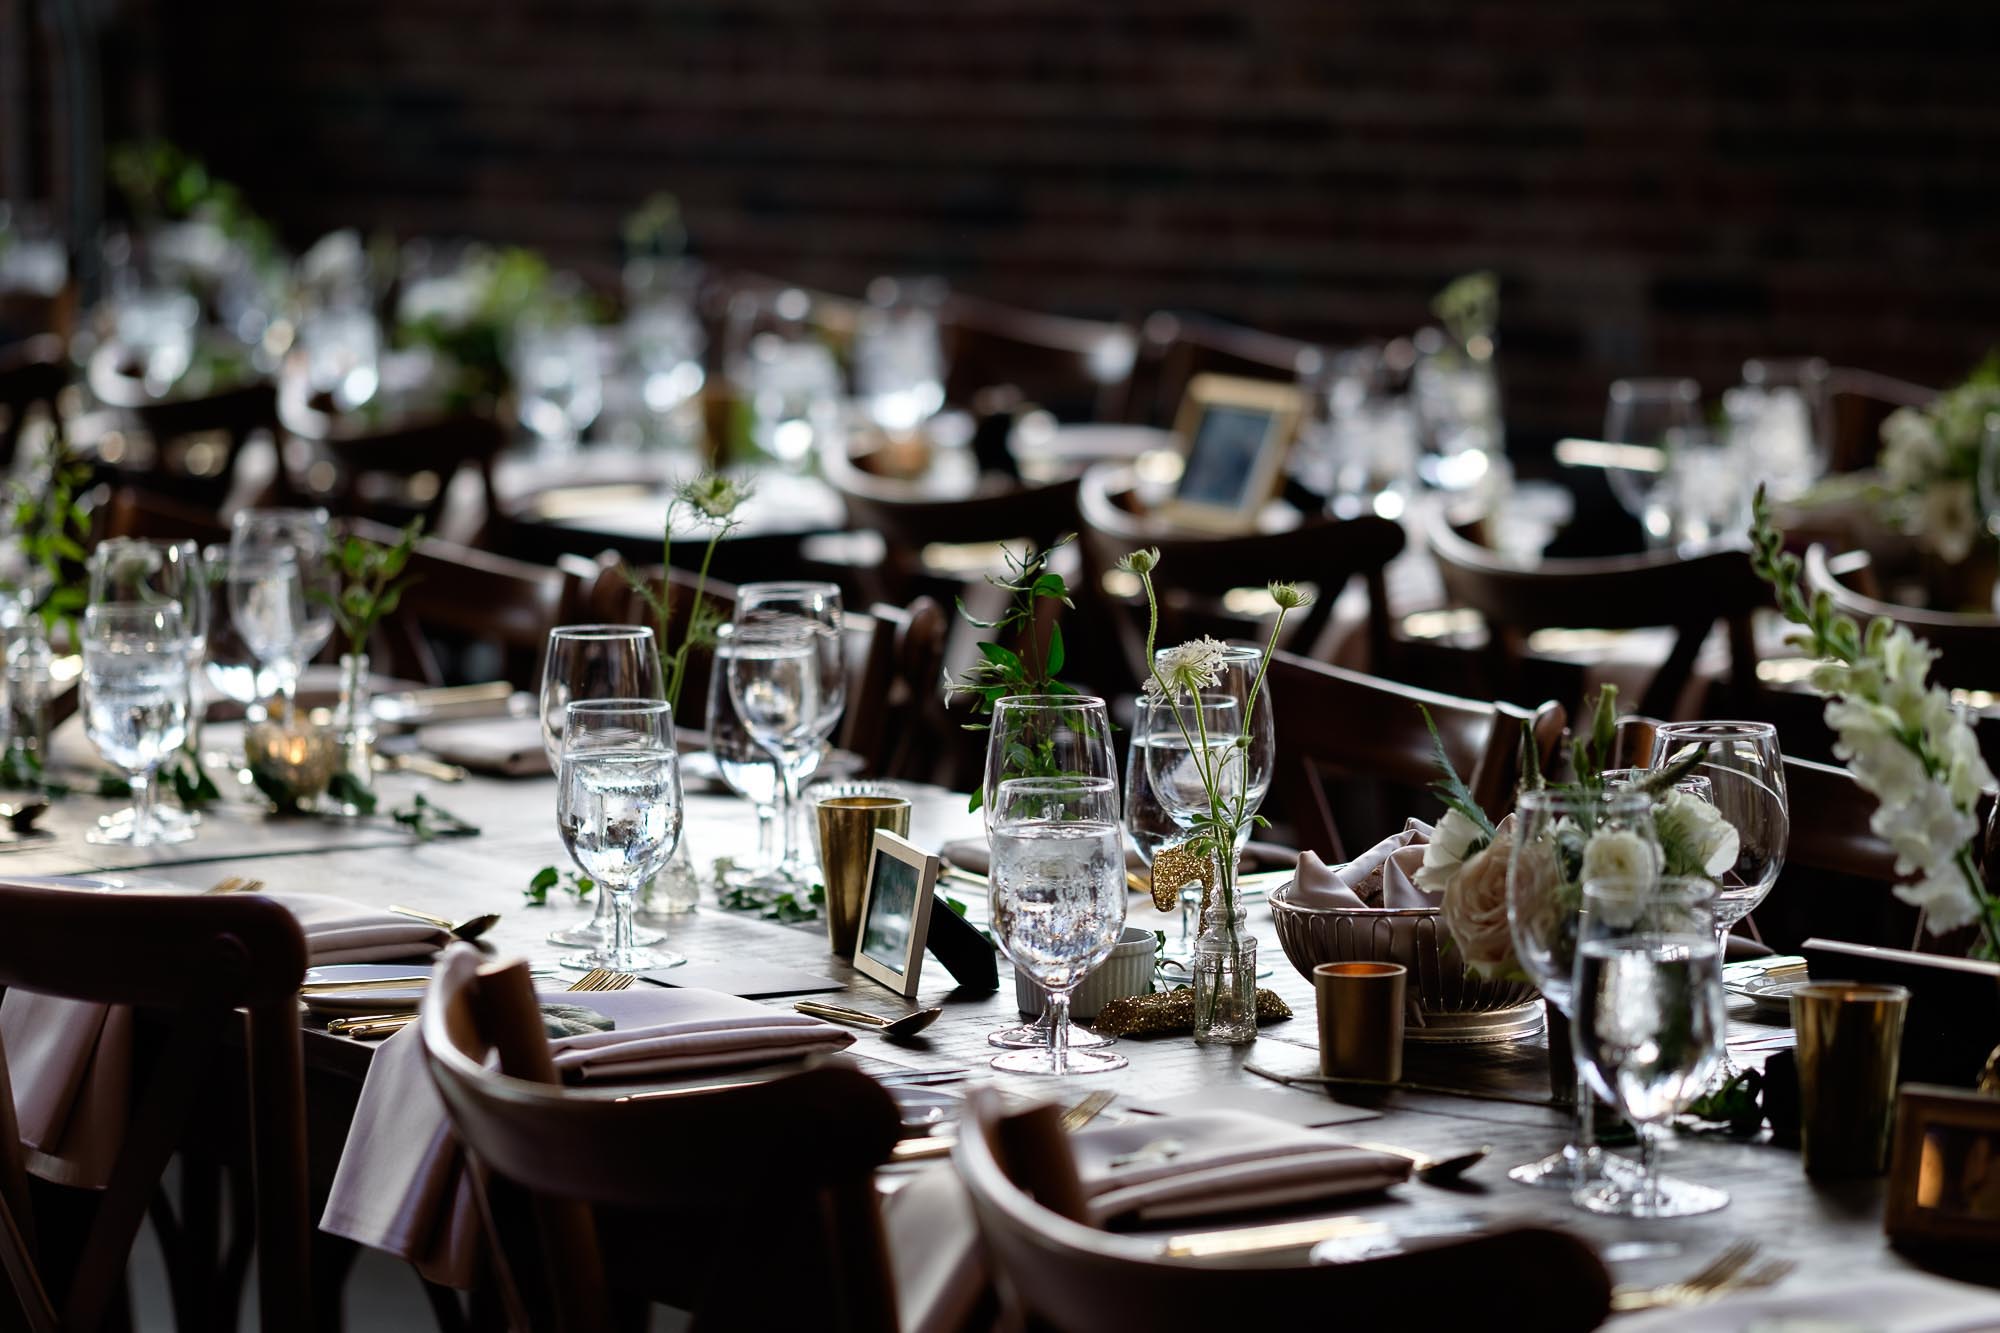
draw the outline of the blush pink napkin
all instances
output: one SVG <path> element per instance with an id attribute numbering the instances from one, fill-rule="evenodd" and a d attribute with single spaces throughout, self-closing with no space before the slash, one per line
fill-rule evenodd
<path id="1" fill-rule="evenodd" d="M 386 1040 L 374 1054 L 321 1223 L 321 1229 L 404 1258 L 432 1281 L 463 1288 L 471 1283 L 476 1214 L 459 1146 L 426 1064 L 419 1025 L 413 1024 Z M 630 990 L 577 996 L 546 992 L 545 1001 L 582 1003 L 614 1020 L 615 1029 L 551 1040 L 554 1062 L 568 1082 L 625 1080 L 770 1063 L 841 1050 L 855 1040 L 850 1033 L 819 1020 L 715 992 L 643 985 Z M 465 970 L 478 966 L 482 958 L 469 948 L 449 950 L 439 968 Z"/>
<path id="2" fill-rule="evenodd" d="M 1343 866 L 1327 867 L 1313 851 L 1302 852 L 1286 900 L 1297 906 L 1320 909 L 1405 908 L 1436 908 L 1437 900 L 1417 887 L 1413 877 L 1422 864 L 1432 827 L 1412 817 L 1402 831 L 1385 839 Z"/>
<path id="3" fill-rule="evenodd" d="M 56 1183 L 95 1189 L 105 1185 L 122 1142 L 129 1108 L 133 1018 L 129 1009 L 11 990 L 0 1003 L 0 1042 L 4 1042 L 22 1140 L 32 1172 Z M 315 965 L 397 960 L 429 956 L 450 939 L 449 933 L 433 926 L 326 895 L 273 892 L 265 894 L 294 912 L 307 938 L 309 962 Z"/>

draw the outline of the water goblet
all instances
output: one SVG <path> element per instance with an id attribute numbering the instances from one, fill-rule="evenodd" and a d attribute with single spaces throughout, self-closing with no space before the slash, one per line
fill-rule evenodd
<path id="1" fill-rule="evenodd" d="M 208 576 L 199 547 L 191 541 L 158 541 L 134 538 L 107 538 L 93 550 L 89 566 L 89 605 L 172 606 L 180 610 L 191 688 L 185 746 L 198 765 L 201 712 L 192 695 L 193 682 L 198 679 L 206 653 L 211 600 Z M 200 824 L 200 814 L 171 805 L 156 805 L 152 815 L 162 827 L 176 829 Z M 130 816 L 122 813 L 100 817 L 100 825 L 108 828 L 119 825 Z"/>
<path id="2" fill-rule="evenodd" d="M 192 827 L 166 828 L 152 815 L 153 775 L 162 762 L 186 742 L 190 684 L 186 636 L 178 607 L 170 605 L 110 604 L 87 608 L 82 638 L 83 666 L 81 688 L 85 733 L 102 756 L 129 776 L 134 803 L 128 818 L 90 831 L 85 836 L 92 843 L 143 846 L 191 839 Z"/>
<path id="3" fill-rule="evenodd" d="M 231 622 L 258 658 L 272 668 L 286 712 L 290 713 L 302 669 L 328 643 L 333 631 L 332 599 L 337 593 L 337 579 L 324 560 L 330 544 L 327 512 L 322 509 L 276 509 L 244 509 L 232 522 L 228 582 Z"/>
<path id="4" fill-rule="evenodd" d="M 1097 1050 L 1070 1050 L 1068 1009 L 1071 991 L 1108 956 L 1123 932 L 1126 910 L 1125 872 L 1116 780 L 1103 777 L 1035 777 L 1003 780 L 994 797 L 989 913 L 997 940 L 1015 966 L 1049 994 L 1051 1017 L 1046 1048 L 1012 1050 L 993 1058 L 991 1067 L 1008 1072 L 1052 1075 L 1103 1072 L 1126 1066 L 1125 1058 Z"/>
<path id="5" fill-rule="evenodd" d="M 562 958 L 564 967 L 635 972 L 678 965 L 686 961 L 682 955 L 637 947 L 632 933 L 635 891 L 665 868 L 681 836 L 683 809 L 680 769 L 670 706 L 658 699 L 599 699 L 572 701 L 567 707 L 558 769 L 557 818 L 560 834 L 576 865 L 612 899 L 611 936 L 591 950 Z"/>
<path id="6" fill-rule="evenodd" d="M 715 678 L 707 696 L 707 734 L 709 751 L 725 784 L 736 794 L 752 802 L 757 815 L 757 860 L 724 876 L 734 886 L 778 891 L 789 886 L 778 871 L 782 860 L 778 842 L 777 803 L 782 782 L 777 758 L 758 742 L 736 708 L 726 684 L 729 666 L 736 653 L 736 631 L 734 625 L 721 625 L 713 652 Z"/>
<path id="7" fill-rule="evenodd" d="M 812 649 L 805 659 L 812 672 L 813 704 L 810 729 L 786 744 L 783 755 L 773 749 L 785 771 L 781 773 L 783 856 L 780 873 L 793 886 L 810 883 L 815 870 L 805 855 L 806 839 L 799 834 L 801 809 L 797 791 L 816 770 L 844 714 L 846 682 L 842 600 L 837 584 L 811 581 L 749 582 L 738 587 L 734 622 L 744 636 L 738 643 L 765 645 L 747 657 L 751 675 L 764 674 L 773 661 L 764 654 L 774 632 L 800 631 Z M 729 677 L 733 683 L 740 673 L 733 662 Z"/>

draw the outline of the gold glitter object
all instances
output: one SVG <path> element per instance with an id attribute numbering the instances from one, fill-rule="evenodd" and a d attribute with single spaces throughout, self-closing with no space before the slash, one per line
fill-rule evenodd
<path id="1" fill-rule="evenodd" d="M 1170 991 L 1135 997 L 1116 998 L 1105 1002 L 1092 1026 L 1098 1032 L 1113 1036 L 1148 1036 L 1192 1033 L 1194 1029 L 1194 996 L 1191 987 L 1183 986 Z M 1293 1013 L 1288 1004 L 1274 992 L 1260 988 L 1256 994 L 1256 1011 L 1259 1024 L 1292 1018 Z"/>
<path id="2" fill-rule="evenodd" d="M 1160 849 L 1155 855 L 1151 870 L 1151 892 L 1156 908 L 1163 912 L 1175 910 L 1185 885 L 1199 881 L 1203 885 L 1205 907 L 1211 884 L 1211 857 L 1194 852 L 1188 842 Z"/>

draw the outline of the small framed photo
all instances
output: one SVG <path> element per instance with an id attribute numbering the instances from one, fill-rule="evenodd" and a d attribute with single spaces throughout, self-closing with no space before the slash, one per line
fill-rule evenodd
<path id="1" fill-rule="evenodd" d="M 1884 1229 L 1897 1245 L 1949 1247 L 2000 1246 L 2000 1097 L 1939 1086 L 1907 1083 L 1899 1093 Z"/>
<path id="2" fill-rule="evenodd" d="M 1204 373 L 1191 380 L 1177 414 L 1176 427 L 1183 458 L 1183 470 L 1174 496 L 1162 510 L 1168 518 L 1194 526 L 1239 531 L 1253 527 L 1258 511 L 1275 495 L 1281 482 L 1284 464 L 1304 412 L 1304 395 L 1295 386 Z"/>
<path id="3" fill-rule="evenodd" d="M 916 995 L 925 951 L 940 860 L 892 831 L 875 831 L 853 965 L 865 975 L 908 998 Z"/>

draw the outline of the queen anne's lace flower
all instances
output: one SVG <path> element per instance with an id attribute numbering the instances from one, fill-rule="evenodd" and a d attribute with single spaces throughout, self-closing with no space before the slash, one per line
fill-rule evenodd
<path id="1" fill-rule="evenodd" d="M 1143 684 L 1148 697 L 1159 698 L 1164 690 L 1177 693 L 1196 694 L 1219 686 L 1221 668 L 1227 653 L 1227 646 L 1211 637 L 1203 637 L 1162 651 L 1156 656 L 1154 674 Z"/>

